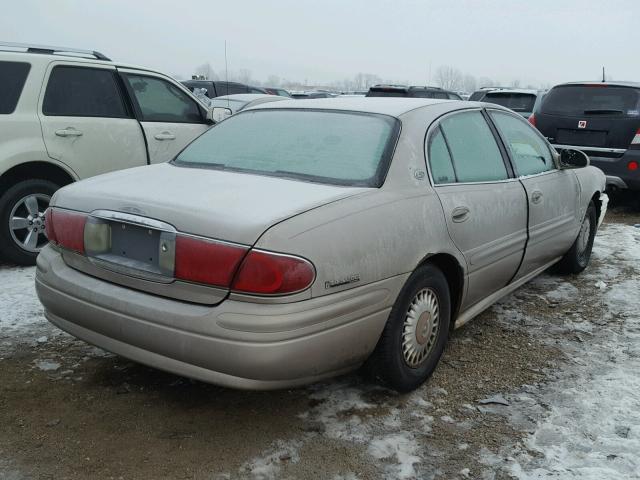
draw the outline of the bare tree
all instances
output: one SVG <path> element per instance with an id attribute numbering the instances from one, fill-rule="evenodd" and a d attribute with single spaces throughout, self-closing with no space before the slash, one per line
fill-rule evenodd
<path id="1" fill-rule="evenodd" d="M 465 74 L 463 80 L 463 90 L 470 93 L 473 92 L 477 89 L 477 82 L 475 76 L 469 74 Z"/>
<path id="2" fill-rule="evenodd" d="M 484 87 L 488 87 L 497 86 L 495 81 L 488 77 L 484 77 L 484 76 L 479 78 L 478 83 L 478 84 L 480 88 Z"/>
<path id="3" fill-rule="evenodd" d="M 458 69 L 451 66 L 443 65 L 438 68 L 436 72 L 435 79 L 438 85 L 443 88 L 449 90 L 458 90 L 462 87 L 463 83 L 463 76 L 462 72 Z"/>
<path id="4" fill-rule="evenodd" d="M 237 76 L 236 75 L 237 80 L 241 83 L 247 84 L 251 83 L 252 79 L 252 75 L 250 70 L 244 68 L 239 70 Z"/>
<path id="5" fill-rule="evenodd" d="M 521 81 L 518 79 L 514 79 L 513 81 L 512 79 L 511 86 L 513 88 L 519 88 L 521 84 Z"/>
<path id="6" fill-rule="evenodd" d="M 269 75 L 266 81 L 266 85 L 270 87 L 279 87 L 281 84 L 281 80 L 279 76 L 275 75 Z"/>

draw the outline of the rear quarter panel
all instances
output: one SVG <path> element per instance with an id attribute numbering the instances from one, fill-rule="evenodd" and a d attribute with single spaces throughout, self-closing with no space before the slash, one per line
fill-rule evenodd
<path id="1" fill-rule="evenodd" d="M 436 253 L 446 253 L 455 257 L 466 272 L 464 260 L 448 235 L 440 201 L 430 185 L 426 171 L 424 151 L 424 135 L 433 118 L 418 111 L 413 115 L 402 119 L 402 130 L 386 180 L 382 187 L 314 209 L 273 226 L 258 241 L 255 247 L 304 256 L 313 262 L 318 273 L 311 290 L 312 297 L 325 295 L 411 272 L 426 258 Z M 429 108 L 438 111 L 438 105 Z M 346 281 L 343 285 L 334 285 Z"/>

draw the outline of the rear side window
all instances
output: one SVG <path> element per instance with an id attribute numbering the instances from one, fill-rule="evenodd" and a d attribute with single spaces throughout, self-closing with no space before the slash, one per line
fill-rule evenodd
<path id="1" fill-rule="evenodd" d="M 476 110 L 472 112 L 458 113 L 445 118 L 440 125 L 451 154 L 458 182 L 480 182 L 506 180 L 509 176 L 501 153 L 492 132 L 482 114 Z"/>
<path id="2" fill-rule="evenodd" d="M 30 64 L 22 62 L 12 62 L 2 61 L 0 64 L 0 114 L 11 114 L 15 110 L 30 69 Z"/>
<path id="3" fill-rule="evenodd" d="M 171 83 L 162 79 L 150 76 L 127 74 L 125 76 L 132 90 L 140 109 L 142 116 L 142 121 L 153 122 L 184 123 L 202 123 L 203 119 L 200 109 L 194 100 L 183 91 Z"/>
<path id="4" fill-rule="evenodd" d="M 55 66 L 51 72 L 45 94 L 42 108 L 44 115 L 55 116 L 69 116 L 92 117 L 125 118 L 129 117 L 115 78 L 114 70 L 68 66 Z"/>
<path id="5" fill-rule="evenodd" d="M 430 168 L 432 177 L 435 184 L 441 184 L 454 183 L 456 179 L 455 173 L 451 157 L 448 150 L 446 143 L 439 127 L 430 137 L 428 147 L 428 155 Z"/>
<path id="6" fill-rule="evenodd" d="M 593 114 L 604 114 L 628 116 L 636 116 L 640 114 L 639 110 L 640 90 L 628 87 L 598 85 L 571 85 L 555 87 L 549 91 L 541 105 L 541 112 L 546 114 L 567 115 L 579 116 Z"/>
<path id="7" fill-rule="evenodd" d="M 546 144 L 532 128 L 523 120 L 512 115 L 500 112 L 492 111 L 490 114 L 506 144 L 510 152 L 516 168 L 518 175 L 523 176 L 532 175 L 555 169 L 555 165 L 550 151 Z"/>
<path id="8" fill-rule="evenodd" d="M 509 108 L 517 112 L 533 112 L 535 103 L 537 96 L 533 94 L 506 92 L 495 92 L 489 93 L 482 99 L 485 102 L 496 104 Z"/>
<path id="9" fill-rule="evenodd" d="M 220 96 L 238 94 L 242 94 L 247 93 L 248 90 L 246 86 L 238 84 L 228 83 L 222 82 L 216 84 L 216 90 L 218 95 Z"/>

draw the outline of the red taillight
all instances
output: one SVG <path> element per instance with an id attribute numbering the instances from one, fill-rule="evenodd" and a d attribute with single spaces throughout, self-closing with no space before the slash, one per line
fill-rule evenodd
<path id="1" fill-rule="evenodd" d="M 536 127 L 536 121 L 535 114 L 531 114 L 528 118 L 529 123 L 533 126 Z"/>
<path id="2" fill-rule="evenodd" d="M 633 171 L 637 171 L 639 168 L 639 164 L 636 160 L 628 162 L 627 166 L 628 170 Z"/>
<path id="3" fill-rule="evenodd" d="M 310 262 L 302 258 L 256 250 L 252 250 L 247 255 L 239 269 L 232 283 L 232 290 L 237 292 L 270 295 L 287 294 L 301 291 L 307 288 L 313 283 L 315 276 L 315 269 Z"/>
<path id="4" fill-rule="evenodd" d="M 229 244 L 186 236 L 178 235 L 176 239 L 175 254 L 175 278 L 198 283 L 203 283 L 228 288 L 239 265 L 248 248 Z"/>
<path id="5" fill-rule="evenodd" d="M 53 243 L 82 254 L 84 253 L 84 229 L 87 217 L 86 214 L 53 208 L 49 208 L 46 213 L 45 218 L 45 229 L 48 239 Z"/>

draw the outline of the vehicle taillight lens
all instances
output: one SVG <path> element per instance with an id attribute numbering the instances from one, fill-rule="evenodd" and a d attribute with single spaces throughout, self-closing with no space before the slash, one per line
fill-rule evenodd
<path id="1" fill-rule="evenodd" d="M 84 254 L 84 229 L 87 217 L 86 214 L 53 208 L 49 208 L 45 215 L 45 229 L 47 237 L 50 242 L 79 253 Z"/>
<path id="2" fill-rule="evenodd" d="M 633 171 L 637 171 L 639 168 L 639 163 L 636 161 L 629 161 L 627 165 L 628 170 Z"/>
<path id="3" fill-rule="evenodd" d="M 174 276 L 178 279 L 228 288 L 241 261 L 247 251 L 246 247 L 239 246 L 187 236 L 178 235 L 176 239 Z"/>
<path id="4" fill-rule="evenodd" d="M 536 127 L 536 121 L 535 114 L 531 114 L 528 118 L 529 123 L 533 126 Z"/>
<path id="5" fill-rule="evenodd" d="M 233 281 L 231 289 L 237 292 L 270 295 L 288 294 L 304 290 L 312 284 L 315 278 L 315 270 L 312 264 L 303 258 L 256 250 L 252 250 L 247 255 L 241 265 Z"/>

